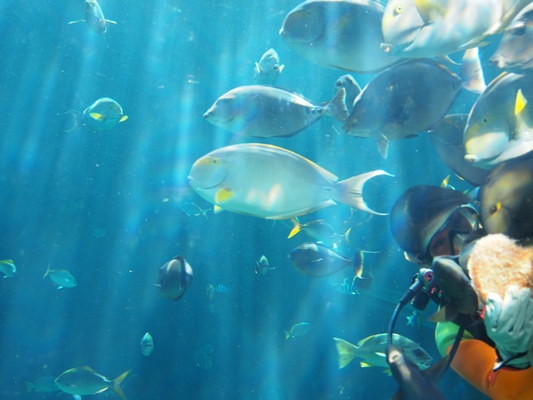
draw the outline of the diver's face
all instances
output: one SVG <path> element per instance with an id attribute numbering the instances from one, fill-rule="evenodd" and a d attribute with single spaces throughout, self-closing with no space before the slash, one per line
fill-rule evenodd
<path id="1" fill-rule="evenodd" d="M 460 248 L 456 248 L 455 241 L 449 239 L 450 229 L 449 227 L 444 228 L 446 229 L 441 230 L 433 237 L 428 246 L 428 251 L 429 255 L 433 258 L 437 256 L 452 255 L 458 254 L 460 252 Z"/>

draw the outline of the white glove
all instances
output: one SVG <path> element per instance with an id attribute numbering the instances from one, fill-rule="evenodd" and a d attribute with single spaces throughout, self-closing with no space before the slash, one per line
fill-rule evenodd
<path id="1" fill-rule="evenodd" d="M 524 288 L 520 289 L 515 286 L 511 286 L 507 290 L 503 301 L 497 293 L 489 293 L 486 303 L 484 322 L 488 335 L 495 343 L 498 351 L 504 362 L 519 354 L 523 355 L 504 364 L 526 369 L 530 364 L 528 353 L 531 349 L 533 333 L 533 299 L 531 299 L 531 292 L 529 288 Z"/>

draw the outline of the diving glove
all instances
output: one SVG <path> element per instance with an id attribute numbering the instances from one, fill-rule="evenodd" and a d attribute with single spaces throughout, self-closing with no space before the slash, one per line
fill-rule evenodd
<path id="1" fill-rule="evenodd" d="M 501 361 L 495 368 L 505 365 L 513 366 L 519 368 L 526 368 L 530 366 L 528 353 L 531 349 L 533 333 L 533 300 L 531 297 L 531 292 L 529 288 L 519 288 L 515 286 L 511 286 L 507 290 L 503 300 L 500 295 L 493 293 L 489 293 L 486 303 L 484 322 L 488 335 L 495 343 Z"/>

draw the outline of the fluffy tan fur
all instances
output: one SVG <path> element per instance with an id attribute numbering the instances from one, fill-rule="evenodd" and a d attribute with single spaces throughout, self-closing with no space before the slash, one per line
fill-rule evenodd
<path id="1" fill-rule="evenodd" d="M 478 240 L 472 250 L 468 263 L 468 270 L 476 291 L 484 303 L 490 292 L 497 293 L 503 298 L 507 288 L 511 285 L 515 285 L 521 287 L 533 287 L 533 248 L 520 246 L 512 239 L 502 234 L 491 234 Z"/>

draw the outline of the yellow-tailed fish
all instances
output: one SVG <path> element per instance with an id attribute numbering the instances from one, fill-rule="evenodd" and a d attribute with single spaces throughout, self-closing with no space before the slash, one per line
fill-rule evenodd
<path id="1" fill-rule="evenodd" d="M 87 366 L 83 366 L 70 369 L 62 373 L 55 381 L 60 390 L 68 394 L 79 396 L 88 395 L 92 395 L 103 392 L 111 388 L 122 400 L 127 400 L 122 390 L 121 385 L 122 381 L 127 377 L 131 370 L 125 372 L 113 380 L 110 380 L 93 369 Z"/>
<path id="2" fill-rule="evenodd" d="M 110 98 L 101 98 L 85 109 L 82 113 L 72 110 L 66 112 L 66 114 L 71 114 L 75 117 L 75 122 L 72 128 L 66 130 L 68 133 L 78 127 L 80 123 L 84 124 L 94 131 L 103 131 L 108 130 L 114 127 L 118 124 L 127 120 L 128 116 L 123 114 L 123 110 L 119 103 Z"/>

